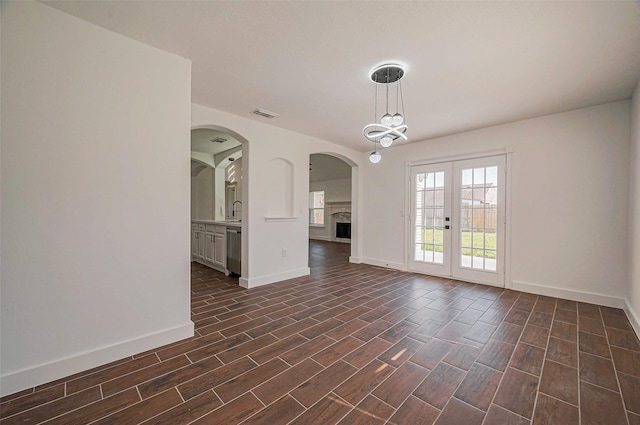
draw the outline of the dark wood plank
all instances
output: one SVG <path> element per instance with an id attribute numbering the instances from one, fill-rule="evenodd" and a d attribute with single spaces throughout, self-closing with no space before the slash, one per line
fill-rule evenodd
<path id="1" fill-rule="evenodd" d="M 271 379 L 255 387 L 252 391 L 266 406 L 273 402 L 323 370 L 323 367 L 311 359 L 308 359 L 288 369 Z"/>
<path id="2" fill-rule="evenodd" d="M 394 409 L 390 406 L 382 402 L 376 398 L 370 395 L 360 403 L 344 418 L 337 424 L 342 425 L 381 425 L 385 424 L 388 418 L 394 413 Z"/>
<path id="3" fill-rule="evenodd" d="M 433 370 L 416 389 L 412 394 L 415 396 L 437 408 L 442 409 L 446 404 L 464 378 L 466 373 L 462 370 L 449 365 L 445 363 L 439 363 Z"/>
<path id="4" fill-rule="evenodd" d="M 266 408 L 258 412 L 243 423 L 243 425 L 261 425 L 265 424 L 274 425 L 285 425 L 297 416 L 302 413 L 305 409 L 289 395 L 286 395 Z"/>
<path id="5" fill-rule="evenodd" d="M 247 393 L 224 405 L 193 422 L 192 425 L 217 424 L 237 424 L 256 413 L 264 407 L 262 403 L 251 393 Z"/>
<path id="6" fill-rule="evenodd" d="M 411 362 L 406 362 L 399 368 L 387 379 L 379 386 L 378 386 L 372 394 L 389 405 L 398 408 L 405 400 L 429 374 L 428 370 Z"/>
<path id="7" fill-rule="evenodd" d="M 353 407 L 346 403 L 334 394 L 329 394 L 289 424 L 290 425 L 305 425 L 314 424 L 332 425 L 338 423 Z"/>
<path id="8" fill-rule="evenodd" d="M 396 412 L 391 418 L 388 423 L 390 425 L 432 425 L 440 413 L 440 411 L 423 401 L 411 395 Z"/>
<path id="9" fill-rule="evenodd" d="M 289 366 L 284 362 L 277 358 L 257 367 L 242 375 L 237 376 L 226 382 L 214 388 L 214 390 L 221 400 L 225 403 L 250 390 L 287 369 Z"/>
<path id="10" fill-rule="evenodd" d="M 291 395 L 302 404 L 306 407 L 310 407 L 325 396 L 343 382 L 359 370 L 343 361 L 339 360 L 326 369 L 297 387 L 295 390 L 291 391 Z"/>
<path id="11" fill-rule="evenodd" d="M 208 372 L 177 387 L 184 400 L 188 400 L 238 376 L 257 367 L 255 363 L 246 357 Z"/>
<path id="12" fill-rule="evenodd" d="M 620 393 L 615 392 L 604 389 L 582 381 L 580 388 L 580 408 L 582 421 L 582 425 L 613 424 L 622 424 L 626 423 L 626 416 L 622 400 Z"/>
<path id="13" fill-rule="evenodd" d="M 455 397 L 477 408 L 486 412 L 490 406 L 491 402 L 503 375 L 501 372 L 478 363 L 476 363 L 470 369 L 462 382 L 454 394 Z M 483 390 L 478 391 L 479 388 Z"/>
<path id="14" fill-rule="evenodd" d="M 521 416 L 530 419 L 532 416 L 536 394 L 538 386 L 538 378 L 515 369 L 509 367 L 506 371 L 495 397 L 494 403 Z"/>
<path id="15" fill-rule="evenodd" d="M 396 370 L 387 364 L 377 360 L 373 360 L 335 389 L 335 393 L 349 403 L 353 405 L 357 404 L 361 401 L 372 391 L 390 375 Z"/>

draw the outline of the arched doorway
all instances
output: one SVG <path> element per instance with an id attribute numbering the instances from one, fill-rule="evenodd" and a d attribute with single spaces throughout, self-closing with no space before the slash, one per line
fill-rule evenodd
<path id="1" fill-rule="evenodd" d="M 359 242 L 357 229 L 358 219 L 358 206 L 357 202 L 358 186 L 358 167 L 354 162 L 338 154 L 327 152 L 310 154 L 309 161 L 309 265 L 313 272 L 314 265 L 325 265 L 332 263 L 348 262 L 357 257 Z"/>
<path id="2" fill-rule="evenodd" d="M 235 221 L 241 235 L 241 269 L 240 276 L 248 276 L 248 255 L 247 244 L 249 228 L 246 218 L 248 214 L 248 208 L 241 207 L 247 205 L 248 187 L 248 142 L 244 137 L 229 129 L 214 125 L 192 127 L 191 134 L 191 212 L 192 221 L 208 221 L 218 223 Z"/>

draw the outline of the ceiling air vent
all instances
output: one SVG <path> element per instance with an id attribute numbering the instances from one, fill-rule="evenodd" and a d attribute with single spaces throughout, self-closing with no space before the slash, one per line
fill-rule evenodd
<path id="1" fill-rule="evenodd" d="M 227 139 L 220 137 L 216 137 L 210 140 L 210 141 L 214 143 L 222 143 L 227 142 Z"/>
<path id="2" fill-rule="evenodd" d="M 257 109 L 251 112 L 253 114 L 269 119 L 271 119 L 279 115 L 276 113 L 262 109 Z"/>

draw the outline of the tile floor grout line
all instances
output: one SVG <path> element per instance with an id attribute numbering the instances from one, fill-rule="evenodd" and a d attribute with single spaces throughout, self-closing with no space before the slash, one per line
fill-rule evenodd
<path id="1" fill-rule="evenodd" d="M 620 396 L 626 420 L 627 420 L 627 424 L 630 424 L 629 412 L 626 406 L 626 402 L 622 390 L 619 377 L 619 373 L 611 348 L 609 337 L 609 332 L 607 331 L 607 327 L 604 322 L 603 312 L 600 309 L 602 323 L 604 328 L 608 351 L 610 356 L 610 359 L 614 369 L 614 373 Z"/>
<path id="2" fill-rule="evenodd" d="M 499 382 L 494 393 L 484 418 L 483 417 L 482 425 L 486 422 L 490 408 L 494 404 L 504 409 L 509 412 L 513 413 L 521 417 L 524 417 L 514 412 L 509 409 L 494 403 L 496 397 L 501 386 L 510 364 L 517 349 L 518 345 L 522 339 L 522 335 L 523 335 L 529 320 L 533 314 L 533 312 L 535 309 L 535 304 L 537 304 L 539 297 L 536 297 L 536 301 L 532 307 L 532 309 L 528 312 L 527 319 L 522 326 L 522 330 L 516 342 L 515 347 L 505 367 L 505 371 L 500 371 L 502 374 Z M 516 304 L 521 295 L 519 295 L 505 316 L 506 317 L 513 310 L 525 311 L 515 307 Z M 533 416 L 535 412 L 535 401 L 534 403 L 534 408 L 532 412 L 532 418 L 528 420 L 532 423 L 533 421 Z M 542 371 L 541 369 L 539 380 L 541 379 Z M 549 337 L 551 333 L 551 329 L 549 329 Z M 473 361 L 476 363 L 477 358 Z M 519 371 L 520 369 L 513 368 Z M 504 324 L 504 318 L 502 322 Z M 491 368 L 494 370 L 500 370 Z M 521 372 L 529 373 L 525 371 Z M 528 374 L 534 376 L 536 375 L 530 374 Z M 489 367 L 491 366 L 483 365 Z M 536 391 L 537 396 L 538 391 Z M 546 349 L 545 352 L 546 355 Z"/>
<path id="3" fill-rule="evenodd" d="M 554 310 L 552 317 L 548 335 L 543 359 L 539 377 L 538 380 L 536 395 L 532 412 L 532 416 L 531 420 L 532 424 L 535 417 L 535 413 L 538 406 L 538 402 L 540 393 L 540 388 L 543 376 L 549 348 L 549 344 L 551 337 L 551 333 L 555 317 L 556 307 Z M 576 346 L 576 351 L 578 351 L 578 346 Z M 531 313 L 533 315 L 533 309 Z M 535 310 L 535 304 L 534 307 Z"/>
<path id="4" fill-rule="evenodd" d="M 199 416 L 186 424 L 184 425 L 189 425 L 194 423 L 209 415 L 213 412 L 217 410 L 225 405 L 217 394 L 212 388 L 208 390 L 201 393 L 200 395 L 202 395 L 210 391 L 215 395 L 217 399 L 221 401 L 222 404 L 214 409 L 200 416 Z"/>
<path id="5" fill-rule="evenodd" d="M 581 407 L 582 389 L 582 380 L 580 376 L 581 371 L 580 367 L 581 363 L 580 346 L 580 321 L 579 308 L 577 305 L 576 332 L 576 343 L 577 355 L 578 377 L 578 395 L 577 393 L 578 400 L 578 404 L 577 408 L 578 412 L 578 423 L 582 425 L 582 411 Z M 604 329 L 604 324 L 602 318 L 601 320 Z"/>
<path id="6" fill-rule="evenodd" d="M 323 342 L 332 344 L 305 356 L 301 350 L 294 355 L 297 357 L 296 364 L 290 364 L 281 359 L 278 355 L 268 361 L 279 358 L 288 368 L 269 379 L 273 379 L 308 359 L 316 363 L 318 361 L 312 357 L 317 356 L 325 350 L 353 335 L 360 330 L 376 323 L 388 323 L 391 327 L 369 338 L 367 342 L 356 338 L 362 344 L 344 355 L 338 350 L 335 355 L 339 354 L 343 356 L 333 361 L 325 368 L 323 367 L 318 374 L 332 366 L 339 360 L 349 365 L 349 370 L 355 371 L 339 384 L 333 386 L 322 398 L 315 400 L 314 406 L 329 396 L 339 401 L 343 399 L 334 392 L 345 382 L 375 360 L 379 360 L 380 354 L 371 358 L 364 367 L 356 367 L 344 361 L 344 358 L 375 339 L 385 340 L 385 344 L 389 344 L 393 348 L 399 341 L 390 341 L 382 336 L 390 329 L 405 321 L 411 315 L 429 308 L 427 306 L 439 299 L 448 305 L 452 304 L 452 300 L 462 300 L 456 306 L 456 309 L 462 309 L 459 312 L 469 311 L 471 315 L 476 316 L 476 313 L 482 315 L 487 313 L 491 313 L 486 317 L 489 322 L 479 318 L 473 322 L 494 326 L 491 336 L 494 336 L 497 329 L 507 323 L 505 319 L 512 311 L 522 310 L 523 303 L 517 306 L 518 300 L 526 300 L 524 306 L 527 306 L 532 298 L 534 297 L 531 309 L 527 311 L 527 319 L 522 326 L 522 330 L 507 362 L 505 373 L 492 367 L 481 363 L 478 363 L 487 369 L 503 373 L 497 387 L 499 389 L 504 382 L 504 375 L 512 366 L 509 365 L 513 361 L 516 350 L 521 344 L 528 344 L 523 341 L 523 333 L 530 326 L 532 331 L 527 338 L 533 342 L 543 329 L 547 335 L 544 347 L 529 343 L 531 346 L 539 349 L 545 348 L 542 356 L 538 351 L 537 356 L 542 357 L 542 365 L 540 374 L 537 376 L 532 373 L 515 368 L 517 371 L 522 373 L 521 377 L 530 376 L 525 379 L 534 381 L 533 376 L 538 384 L 533 405 L 532 418 L 528 419 L 508 409 L 503 411 L 528 421 L 530 425 L 539 406 L 540 383 L 541 383 L 546 361 L 553 362 L 548 351 L 551 344 L 557 342 L 556 336 L 552 336 L 553 324 L 561 325 L 560 329 L 565 329 L 572 322 L 565 321 L 571 318 L 570 312 L 576 313 L 576 334 L 580 332 L 579 325 L 583 316 L 588 319 L 591 308 L 583 310 L 581 313 L 580 303 L 577 304 L 576 311 L 570 308 L 563 308 L 572 305 L 553 297 L 532 296 L 507 289 L 487 288 L 480 285 L 427 277 L 422 275 L 396 272 L 392 274 L 373 271 L 364 266 L 356 268 L 349 264 L 349 272 L 346 266 L 330 266 L 323 269 L 326 271 L 311 277 L 301 278 L 274 284 L 273 288 L 263 289 L 262 291 L 246 291 L 234 289 L 230 282 L 225 282 L 223 277 L 221 279 L 212 277 L 205 268 L 199 270 L 192 267 L 192 276 L 194 276 L 192 289 L 190 292 L 192 300 L 192 314 L 194 309 L 208 305 L 216 314 L 208 315 L 202 311 L 202 314 L 198 316 L 202 321 L 215 319 L 219 321 L 211 324 L 220 323 L 220 321 L 214 316 L 228 313 L 230 310 L 226 305 L 235 305 L 237 303 L 245 303 L 246 305 L 258 305 L 266 313 L 270 307 L 278 305 L 279 302 L 285 306 L 268 314 L 253 317 L 253 314 L 244 313 L 234 317 L 246 316 L 248 319 L 241 323 L 261 318 L 258 322 L 266 322 L 236 335 L 243 335 L 250 340 L 244 342 L 247 343 L 258 340 L 262 335 L 253 338 L 246 333 L 259 326 L 267 325 L 272 322 L 299 313 L 314 307 L 313 300 L 324 300 L 320 304 L 320 309 L 314 309 L 315 316 L 321 315 L 324 310 L 336 309 L 336 314 L 350 314 L 354 321 L 375 310 L 373 315 L 379 316 L 378 313 L 387 312 L 376 319 L 368 319 L 366 325 L 348 334 L 345 334 L 342 338 L 337 337 L 344 332 L 334 333 L 332 338 L 325 334 L 332 335 L 331 331 L 352 321 L 341 321 L 341 324 L 325 333 L 317 335 L 327 339 Z M 622 408 L 624 409 L 627 421 L 631 420 L 632 413 L 626 409 L 626 404 L 620 390 L 620 380 L 622 376 L 627 376 L 616 368 L 612 353 L 614 345 L 608 336 L 613 335 L 613 338 L 618 338 L 618 334 L 614 334 L 614 331 L 626 332 L 625 322 L 614 319 L 619 316 L 617 309 L 607 310 L 605 312 L 604 307 L 596 306 L 598 316 L 604 329 L 604 333 L 610 357 L 608 360 L 613 363 L 619 390 L 617 393 L 623 402 Z M 357 406 L 367 398 L 370 406 L 372 403 L 380 406 L 385 414 L 390 411 L 387 423 L 391 423 L 391 419 L 407 401 L 414 396 L 412 394 L 407 395 L 398 406 L 398 409 L 389 408 L 386 403 L 373 393 L 391 377 L 399 369 L 391 370 L 391 374 L 366 393 L 354 407 L 349 402 L 347 405 L 351 406 L 346 413 L 335 421 L 344 420 L 344 417 L 354 414 L 361 417 L 360 413 L 352 413 L 359 408 Z M 536 308 L 541 308 L 540 312 L 549 311 L 549 303 L 553 303 L 553 314 L 546 316 L 547 321 L 550 316 L 551 324 L 549 328 L 537 325 L 527 325 Z M 505 344 L 511 343 L 493 337 L 482 343 L 462 340 L 450 340 L 454 345 L 474 347 L 475 350 L 483 350 L 491 340 Z M 431 337 L 427 336 L 417 338 L 409 334 L 403 336 L 400 341 L 406 338 L 406 341 L 411 342 L 412 347 L 415 343 L 416 347 L 423 347 L 431 341 L 447 341 L 447 338 Z M 581 414 L 580 405 L 583 402 L 580 395 L 580 386 L 587 382 L 580 379 L 580 368 L 584 363 L 580 361 L 579 338 L 576 338 L 576 351 L 578 355 L 578 365 L 576 373 L 578 374 L 578 410 Z M 232 364 L 232 360 L 228 364 L 221 361 L 218 355 L 219 353 L 208 356 L 194 362 L 187 354 L 188 352 L 181 353 L 178 356 L 186 355 L 188 363 L 185 367 L 209 359 L 220 362 L 220 366 Z M 206 394 L 210 389 L 216 398 L 216 403 L 221 403 L 214 411 L 228 406 L 230 402 L 223 403 L 212 388 L 197 394 L 196 397 Z M 250 355 L 269 346 L 262 347 L 258 343 L 253 352 L 234 360 L 235 361 L 244 357 L 248 358 L 252 365 L 260 366 Z M 277 311 L 290 308 L 291 306 L 299 306 L 299 309 L 291 309 L 292 313 L 275 319 L 269 316 L 272 314 L 278 316 Z M 62 381 L 64 396 L 53 400 L 54 403 L 69 396 L 70 380 Z M 304 410 L 296 418 L 306 413 L 309 409 L 304 408 L 304 405 L 290 393 L 305 383 L 299 384 L 293 389 L 285 393 L 296 401 Z M 438 323 L 440 327 L 448 326 L 455 321 L 455 318 L 446 321 L 446 316 L 439 317 Z M 135 404 L 144 402 L 139 391 L 143 388 L 141 385 L 157 378 L 160 378 L 158 375 L 142 383 L 135 385 L 140 400 Z M 483 423 L 487 421 L 487 415 L 495 400 L 497 389 L 482 420 Z M 544 393 L 550 400 L 566 403 L 567 406 L 577 407 L 558 398 Z M 109 377 L 109 368 L 99 369 L 93 373 L 103 373 L 103 377 Z M 402 313 L 401 311 L 413 311 L 407 316 L 398 320 L 392 319 Z M 207 371 L 193 371 L 200 374 L 184 382 L 189 382 L 210 372 Z M 277 401 L 267 406 L 258 398 L 263 407 L 250 416 L 253 417 Z M 257 382 L 255 386 L 246 390 L 257 398 L 253 392 L 263 382 Z M 23 403 L 36 402 L 39 403 L 37 397 L 25 398 Z M 199 337 L 215 334 L 213 332 L 204 336 L 197 330 L 194 332 L 194 341 Z M 290 335 L 303 340 L 303 344 L 309 340 L 297 333 Z M 272 345 L 284 340 L 276 337 L 271 332 L 265 333 L 276 339 Z M 494 327 L 495 319 L 490 318 L 501 314 L 502 318 Z M 160 348 L 148 354 L 155 354 L 157 361 L 159 359 Z M 607 318 L 608 322 L 617 325 L 610 327 L 604 326 L 604 319 Z M 98 385 L 100 390 L 100 400 L 106 399 L 102 391 L 102 384 Z M 602 336 L 585 330 L 583 336 L 588 337 L 589 335 Z M 615 347 L 625 352 L 636 352 L 625 347 Z M 108 382 L 135 373 L 135 371 L 111 379 Z M 85 377 L 82 373 L 74 379 L 77 379 L 80 384 Z M 606 391 L 613 391 L 595 384 L 588 384 Z M 513 329 L 509 325 L 503 329 L 504 332 L 513 332 Z M 457 386 L 448 402 L 455 398 L 455 394 L 461 384 Z M 367 287 L 374 298 L 365 297 Z M 176 372 L 182 368 L 170 370 L 161 376 Z M 603 358 L 595 354 L 584 352 L 583 355 L 593 355 L 595 358 Z M 406 364 L 410 359 L 403 359 L 398 367 Z M 295 299 L 304 297 L 304 303 L 297 303 Z M 230 339 L 216 331 L 222 340 Z M 231 346 L 221 352 L 227 352 L 238 346 Z M 127 361 L 135 360 L 142 357 L 132 356 Z M 294 347 L 285 352 L 296 352 L 298 350 Z M 30 394 L 36 393 L 37 386 L 31 389 Z M 207 412 L 199 418 L 210 415 L 213 411 Z M 34 407 L 40 407 L 49 403 L 36 404 Z M 79 407 L 84 408 L 93 404 L 92 402 Z M 440 409 L 436 410 L 440 419 L 442 412 Z M 505 314 L 502 314 L 503 308 L 509 306 Z M 469 405 L 469 403 L 461 400 L 461 405 Z M 184 398 L 178 390 L 179 398 L 184 401 Z M 466 302 L 471 301 L 471 304 L 479 302 L 472 307 Z M 87 409 L 87 413 L 96 411 L 96 409 Z M 328 360 L 332 360 L 331 353 L 328 353 Z M 169 391 L 174 389 L 177 391 L 179 385 L 173 387 Z M 464 371 L 464 377 L 468 376 L 468 371 Z M 316 267 L 314 270 L 322 270 L 322 267 Z M 513 317 L 522 317 L 524 314 L 519 314 Z M 620 338 L 626 338 L 626 335 L 620 334 Z M 192 342 L 194 348 L 199 342 Z M 215 341 L 210 344 L 215 345 L 220 341 Z M 210 419 L 215 419 L 215 414 L 210 416 Z M 305 382 L 313 379 L 313 377 L 307 378 Z M 486 306 L 484 310 L 479 307 L 482 305 Z M 41 389 L 46 390 L 53 387 L 46 387 Z M 75 410 L 63 413 L 63 416 Z M 45 422 L 54 418 L 45 418 Z M 527 367 L 523 362 L 520 367 Z M 182 350 L 180 348 L 172 348 L 178 351 Z M 459 369 L 457 366 L 450 365 L 453 368 Z M 112 397 L 117 394 L 116 392 L 107 398 Z M 172 344 L 168 344 L 165 348 L 171 347 Z M 439 361 L 445 364 L 444 358 Z M 349 289 L 349 292 L 343 292 L 345 289 Z M 161 393 L 154 394 L 153 398 Z M 346 295 L 341 299 L 341 294 Z M 354 284 L 350 282 L 350 279 L 354 281 Z M 158 362 L 151 366 L 157 366 Z M 176 379 L 180 379 L 177 373 Z M 426 406 L 431 404 L 424 402 Z M 125 406 L 130 408 L 131 404 Z M 477 356 L 473 363 L 476 363 Z M 126 361 L 119 364 L 126 364 Z M 360 395 L 355 398 L 360 399 Z M 248 418 L 242 420 L 246 422 Z M 361 277 L 356 276 L 360 273 Z M 310 296 L 311 300 L 306 298 Z M 345 408 L 339 408 L 340 411 Z M 447 413 L 447 419 L 450 413 Z M 126 379 L 122 383 L 126 383 Z M 233 335 L 230 338 L 236 337 Z"/>

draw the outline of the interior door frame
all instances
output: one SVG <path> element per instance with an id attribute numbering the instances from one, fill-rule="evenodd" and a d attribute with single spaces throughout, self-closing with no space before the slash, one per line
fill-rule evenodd
<path id="1" fill-rule="evenodd" d="M 512 164 L 515 147 L 511 145 L 490 150 L 478 151 L 471 151 L 463 153 L 439 156 L 427 157 L 417 160 L 405 161 L 405 206 L 404 210 L 405 232 L 405 238 L 404 243 L 405 251 L 404 266 L 405 270 L 410 270 L 409 265 L 412 252 L 408 247 L 412 237 L 411 232 L 413 231 L 412 226 L 412 193 L 411 168 L 415 166 L 436 164 L 438 163 L 459 161 L 501 155 L 505 155 L 505 202 L 504 277 L 504 289 L 511 289 L 513 285 L 511 274 L 511 250 L 512 245 L 511 241 L 512 203 Z M 455 280 L 456 279 L 448 275 L 447 278 Z M 474 282 L 486 285 L 489 284 L 482 282 Z"/>

